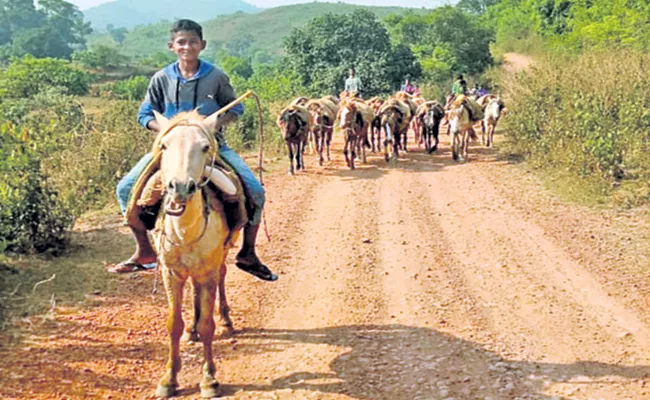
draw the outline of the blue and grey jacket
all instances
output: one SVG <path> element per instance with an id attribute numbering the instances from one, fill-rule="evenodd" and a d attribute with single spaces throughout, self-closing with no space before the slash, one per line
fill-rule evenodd
<path id="1" fill-rule="evenodd" d="M 171 118 L 180 112 L 197 109 L 200 114 L 207 116 L 212 114 L 237 98 L 228 77 L 224 72 L 207 62 L 200 60 L 198 70 L 194 77 L 187 79 L 183 78 L 179 71 L 178 62 L 173 63 L 158 72 L 151 78 L 145 99 L 139 108 L 138 121 L 145 129 L 148 123 L 154 119 L 154 110 L 162 114 L 167 118 Z M 244 111 L 244 106 L 240 103 L 229 110 L 241 117 Z"/>

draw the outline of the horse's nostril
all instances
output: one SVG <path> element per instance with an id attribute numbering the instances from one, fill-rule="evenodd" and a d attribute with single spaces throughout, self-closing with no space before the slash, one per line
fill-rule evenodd
<path id="1" fill-rule="evenodd" d="M 197 187 L 196 188 L 196 184 L 192 179 L 188 184 L 188 193 L 192 194 L 193 193 L 196 191 Z"/>
<path id="2" fill-rule="evenodd" d="M 168 186 L 170 190 L 174 190 L 175 189 L 175 185 L 174 181 L 170 181 Z"/>

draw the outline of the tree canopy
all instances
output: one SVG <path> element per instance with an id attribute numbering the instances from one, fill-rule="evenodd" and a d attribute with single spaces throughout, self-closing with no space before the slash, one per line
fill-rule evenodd
<path id="1" fill-rule="evenodd" d="M 39 0 L 35 6 L 35 0 L 0 0 L 0 56 L 6 60 L 9 56 L 21 56 L 28 54 L 38 57 L 70 58 L 74 50 L 81 47 L 85 44 L 85 36 L 91 32 L 90 26 L 83 21 L 83 15 L 76 6 L 63 0 Z"/>
<path id="2" fill-rule="evenodd" d="M 387 30 L 375 14 L 364 10 L 358 10 L 350 14 L 344 15 L 328 14 L 314 19 L 303 28 L 294 30 L 285 40 L 286 62 L 295 72 L 303 85 L 316 93 L 335 93 L 343 90 L 348 68 L 354 67 L 363 84 L 364 92 L 369 95 L 394 91 L 406 75 L 417 79 L 421 74 L 421 68 L 415 56 L 407 46 L 392 44 Z"/>
<path id="3" fill-rule="evenodd" d="M 403 15 L 392 15 L 385 19 L 394 40 L 411 48 L 421 61 L 424 75 L 429 79 L 437 81 L 448 79 L 456 72 L 475 74 L 483 72 L 492 62 L 489 45 L 493 38 L 493 33 L 491 29 L 483 26 L 474 15 L 462 10 L 458 7 L 447 6 L 438 8 L 425 15 L 410 13 Z"/>

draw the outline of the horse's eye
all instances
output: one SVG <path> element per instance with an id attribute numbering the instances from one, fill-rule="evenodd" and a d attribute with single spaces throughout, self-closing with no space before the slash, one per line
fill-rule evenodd
<path id="1" fill-rule="evenodd" d="M 205 154 L 206 153 L 210 150 L 210 146 L 209 145 L 205 145 L 202 150 Z"/>
<path id="2" fill-rule="evenodd" d="M 163 142 L 160 146 L 160 150 L 163 151 L 167 149 L 167 145 L 164 143 Z"/>

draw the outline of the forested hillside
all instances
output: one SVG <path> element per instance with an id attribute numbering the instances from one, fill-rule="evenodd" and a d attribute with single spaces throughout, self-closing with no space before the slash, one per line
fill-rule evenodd
<path id="1" fill-rule="evenodd" d="M 290 33 L 292 29 L 301 27 L 314 18 L 328 13 L 347 14 L 360 9 L 368 10 L 380 18 L 393 14 L 402 14 L 409 9 L 396 7 L 375 7 L 359 6 L 341 3 L 308 3 L 272 8 L 254 14 L 242 13 L 237 13 L 230 15 L 223 15 L 203 23 L 205 36 L 208 41 L 208 48 L 205 53 L 208 58 L 214 57 L 218 48 L 225 46 L 235 52 L 240 53 L 244 52 L 262 59 L 275 58 L 282 53 L 283 45 L 283 38 Z M 121 52 L 132 57 L 147 57 L 157 52 L 166 50 L 170 22 L 163 22 L 156 24 L 137 27 L 124 35 Z M 105 44 L 114 42 L 110 35 L 93 35 L 89 40 L 91 44 Z M 418 13 L 424 13 L 424 10 L 414 10 Z"/>

